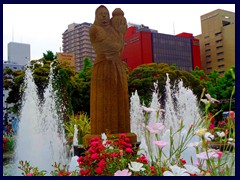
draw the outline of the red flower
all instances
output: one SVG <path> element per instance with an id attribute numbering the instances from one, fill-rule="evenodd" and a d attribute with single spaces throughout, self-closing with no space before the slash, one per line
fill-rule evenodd
<path id="1" fill-rule="evenodd" d="M 180 161 L 182 164 L 186 164 L 186 161 L 184 159 L 180 159 Z"/>
<path id="2" fill-rule="evenodd" d="M 107 165 L 106 164 L 105 160 L 102 159 L 98 164 L 99 167 L 103 169 L 105 169 L 103 168 Z"/>
<path id="3" fill-rule="evenodd" d="M 9 140 L 7 138 L 3 138 L 3 142 L 5 143 Z"/>
<path id="4" fill-rule="evenodd" d="M 132 153 L 133 152 L 131 148 L 127 148 L 124 150 L 128 153 Z"/>
<path id="5" fill-rule="evenodd" d="M 63 172 L 61 172 L 57 175 L 59 176 L 63 176 Z"/>
<path id="6" fill-rule="evenodd" d="M 124 141 L 126 142 L 130 142 L 130 138 L 125 138 Z"/>
<path id="7" fill-rule="evenodd" d="M 103 170 L 103 168 L 99 167 L 97 167 L 95 171 L 96 171 L 97 174 L 102 174 Z"/>
<path id="8" fill-rule="evenodd" d="M 90 170 L 88 169 L 85 170 L 81 169 L 80 172 L 80 174 L 84 176 L 85 175 L 86 176 L 90 175 Z"/>
<path id="9" fill-rule="evenodd" d="M 120 138 L 126 138 L 126 134 L 125 133 L 121 133 L 120 136 Z"/>
<path id="10" fill-rule="evenodd" d="M 140 162 L 144 164 L 148 164 L 148 161 L 146 157 L 144 156 L 146 155 L 142 155 L 141 157 L 137 159 L 137 162 Z"/>
<path id="11" fill-rule="evenodd" d="M 152 175 L 155 175 L 156 174 L 155 167 L 154 166 L 150 166 L 150 170 Z"/>
<path id="12" fill-rule="evenodd" d="M 95 160 L 99 159 L 99 155 L 96 153 L 95 153 L 91 155 L 91 159 L 94 160 Z"/>

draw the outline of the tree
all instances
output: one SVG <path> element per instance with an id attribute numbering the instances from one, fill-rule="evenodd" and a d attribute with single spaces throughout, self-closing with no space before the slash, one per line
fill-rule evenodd
<path id="1" fill-rule="evenodd" d="M 83 76 L 85 76 L 88 70 L 92 68 L 92 64 L 91 60 L 87 57 L 86 56 L 83 60 L 83 66 L 82 70 L 78 73 L 79 78 L 86 78 Z"/>
<path id="2" fill-rule="evenodd" d="M 151 64 L 146 64 L 139 66 L 129 73 L 129 93 L 130 97 L 134 91 L 137 90 L 141 100 L 143 102 L 147 105 L 150 103 L 152 95 L 153 89 L 153 83 L 157 81 L 158 81 L 158 87 L 162 102 L 165 96 L 165 90 L 166 80 L 167 78 L 166 73 L 170 74 L 169 75 L 171 85 L 173 86 L 175 82 L 181 79 L 183 82 L 185 87 L 188 87 L 193 90 L 194 94 L 195 94 L 199 97 L 200 97 L 203 87 L 200 82 L 200 80 L 196 79 L 192 74 L 186 71 L 179 70 L 174 66 L 169 66 L 168 64 L 164 63 L 157 64 L 155 63 L 149 63 Z"/>
<path id="3" fill-rule="evenodd" d="M 51 60 L 51 61 L 55 59 L 57 59 L 56 55 L 54 55 L 52 51 L 48 50 L 47 53 L 43 53 L 43 59 L 47 60 Z"/>

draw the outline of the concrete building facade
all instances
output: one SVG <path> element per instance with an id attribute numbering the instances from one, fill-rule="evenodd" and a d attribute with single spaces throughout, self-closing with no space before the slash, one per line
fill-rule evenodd
<path id="1" fill-rule="evenodd" d="M 224 72 L 228 70 L 231 66 L 235 66 L 235 13 L 219 9 L 208 13 L 201 16 L 201 24 L 202 34 L 195 37 L 200 40 L 201 58 L 202 67 L 205 73 L 208 74 L 213 70 L 218 70 L 220 74 L 224 74 Z"/>
<path id="2" fill-rule="evenodd" d="M 73 53 L 75 56 L 75 69 L 77 72 L 81 70 L 83 66 L 83 59 L 86 57 L 90 58 L 92 62 L 94 61 L 96 56 L 90 41 L 89 32 L 89 30 L 92 24 L 84 22 L 84 23 L 79 24 L 75 23 L 68 25 L 68 29 L 62 34 L 63 52 L 64 53 Z"/>
<path id="3" fill-rule="evenodd" d="M 185 70 L 191 72 L 197 65 L 201 70 L 200 52 L 199 41 L 193 37 L 193 35 L 189 33 L 182 33 L 178 35 L 169 35 L 156 32 L 158 31 L 150 30 L 146 25 L 145 28 L 141 28 L 134 26 L 129 27 L 125 36 L 125 47 L 122 56 L 122 60 L 125 61 L 130 69 L 131 70 L 135 68 L 140 65 L 153 62 L 158 63 L 167 63 L 171 65 L 175 64 L 180 70 Z"/>

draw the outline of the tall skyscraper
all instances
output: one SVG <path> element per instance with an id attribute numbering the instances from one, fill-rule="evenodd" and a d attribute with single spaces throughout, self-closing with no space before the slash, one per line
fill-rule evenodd
<path id="1" fill-rule="evenodd" d="M 195 37 L 200 40 L 201 58 L 202 63 L 202 67 L 205 73 L 208 74 L 213 70 L 218 70 L 222 75 L 229 68 L 232 66 L 235 66 L 235 13 L 224 10 L 218 9 L 201 16 L 201 24 L 202 34 Z"/>
<path id="2" fill-rule="evenodd" d="M 13 63 L 21 65 L 26 65 L 30 60 L 30 44 L 19 43 L 15 42 L 11 42 L 9 43 L 8 44 L 8 61 L 9 63 Z"/>
<path id="3" fill-rule="evenodd" d="M 63 50 L 64 53 L 73 53 L 75 56 L 75 68 L 77 72 L 81 70 L 83 66 L 83 61 L 84 57 L 89 57 L 91 60 L 93 62 L 96 56 L 90 41 L 89 32 L 89 30 L 92 24 L 84 22 L 84 23 L 79 24 L 75 23 L 68 25 L 68 29 L 62 34 Z"/>

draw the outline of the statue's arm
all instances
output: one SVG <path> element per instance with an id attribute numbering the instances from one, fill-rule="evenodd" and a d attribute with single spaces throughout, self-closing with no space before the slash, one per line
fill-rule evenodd
<path id="1" fill-rule="evenodd" d="M 99 42 L 103 41 L 106 37 L 105 38 L 105 34 L 101 28 L 94 25 L 92 25 L 89 31 L 90 41 L 93 43 Z"/>

